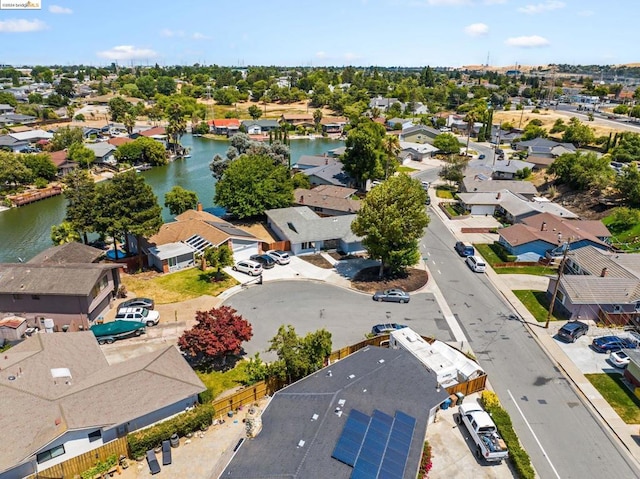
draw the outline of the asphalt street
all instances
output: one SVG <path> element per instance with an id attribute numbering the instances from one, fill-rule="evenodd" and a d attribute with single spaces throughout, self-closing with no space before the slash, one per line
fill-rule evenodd
<path id="1" fill-rule="evenodd" d="M 485 275 L 472 273 L 462 259 L 453 250 L 455 239 L 437 215 L 433 214 L 422 245 L 423 257 L 428 258 L 428 265 L 449 306 L 461 325 L 479 362 L 487 372 L 492 386 L 509 412 L 517 433 L 541 478 L 564 478 L 610 477 L 631 478 L 640 477 L 609 435 L 591 415 L 570 384 L 534 340 L 525 325 L 518 321 L 508 319 L 508 315 L 513 312 L 502 297 L 489 282 Z"/>
<path id="2" fill-rule="evenodd" d="M 253 338 L 243 346 L 250 357 L 257 352 L 266 360 L 275 359 L 274 353 L 264 354 L 269 345 L 269 340 L 275 336 L 280 325 L 293 325 L 298 335 L 302 335 L 324 328 L 331 332 L 334 350 L 363 340 L 375 324 L 392 322 L 406 324 L 422 335 L 434 336 L 445 341 L 453 340 L 443 316 L 432 294 L 426 293 L 413 294 L 409 303 L 405 304 L 391 303 L 380 303 L 373 301 L 370 294 L 360 294 L 325 283 L 293 281 L 280 281 L 266 283 L 259 287 L 249 288 L 229 298 L 224 304 L 232 307 L 251 323 L 253 328 Z"/>

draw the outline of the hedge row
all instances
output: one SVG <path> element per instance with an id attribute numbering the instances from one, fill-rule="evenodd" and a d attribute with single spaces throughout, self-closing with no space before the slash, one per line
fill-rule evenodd
<path id="1" fill-rule="evenodd" d="M 127 436 L 127 440 L 131 454 L 134 458 L 143 457 L 148 450 L 161 446 L 163 440 L 169 440 L 174 433 L 182 437 L 189 433 L 204 429 L 212 425 L 213 419 L 215 415 L 215 411 L 212 404 L 200 405 L 171 419 L 146 429 L 132 433 Z"/>
<path id="2" fill-rule="evenodd" d="M 498 242 L 491 243 L 489 247 L 500 259 L 503 262 L 515 262 L 518 257 L 514 255 L 510 255 L 508 251 Z"/>
<path id="3" fill-rule="evenodd" d="M 535 479 L 535 474 L 529 457 L 527 453 L 521 446 L 518 438 L 513 428 L 510 417 L 506 410 L 502 407 L 496 394 L 491 391 L 486 390 L 482 392 L 482 402 L 485 409 L 491 416 L 500 434 L 504 440 L 509 451 L 509 458 L 519 478 L 524 479 Z"/>

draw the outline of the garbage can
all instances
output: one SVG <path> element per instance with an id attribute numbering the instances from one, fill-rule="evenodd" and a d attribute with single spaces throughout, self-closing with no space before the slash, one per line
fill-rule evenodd
<path id="1" fill-rule="evenodd" d="M 441 405 L 441 409 L 443 410 L 447 410 L 450 406 L 452 404 L 452 400 L 449 398 L 447 398 Z"/>
<path id="2" fill-rule="evenodd" d="M 457 391 L 456 396 L 457 397 L 455 405 L 458 406 L 462 405 L 464 398 L 465 397 L 463 393 Z"/>

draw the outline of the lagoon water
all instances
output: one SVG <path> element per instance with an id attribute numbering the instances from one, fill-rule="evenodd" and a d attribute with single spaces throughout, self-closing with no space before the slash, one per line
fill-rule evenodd
<path id="1" fill-rule="evenodd" d="M 45 249 L 51 246 L 50 233 L 51 226 L 59 224 L 64 219 L 66 202 L 63 196 L 57 196 L 25 206 L 0 212 L 0 262 L 11 262 L 26 261 Z M 184 146 L 191 148 L 191 158 L 177 160 L 162 167 L 156 167 L 141 173 L 154 190 L 160 204 L 164 205 L 164 195 L 174 186 L 178 185 L 188 190 L 195 191 L 204 208 L 213 213 L 222 211 L 213 204 L 215 182 L 209 169 L 209 164 L 216 153 L 224 156 L 229 144 L 225 141 L 219 141 L 186 135 L 181 139 Z M 293 165 L 301 155 L 321 155 L 329 150 L 343 146 L 345 142 L 325 139 L 291 140 L 291 156 Z M 170 222 L 171 216 L 167 209 L 163 207 L 163 219 Z"/>

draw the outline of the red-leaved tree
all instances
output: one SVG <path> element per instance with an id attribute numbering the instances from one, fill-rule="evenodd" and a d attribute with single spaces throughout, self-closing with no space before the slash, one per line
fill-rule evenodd
<path id="1" fill-rule="evenodd" d="M 240 315 L 234 309 L 227 306 L 223 306 L 207 311 L 196 311 L 196 325 L 189 330 L 185 331 L 178 341 L 178 347 L 192 358 L 200 361 L 209 362 L 221 359 L 224 361 L 227 356 L 241 353 L 241 342 L 250 340 L 253 334 L 251 324 Z"/>

